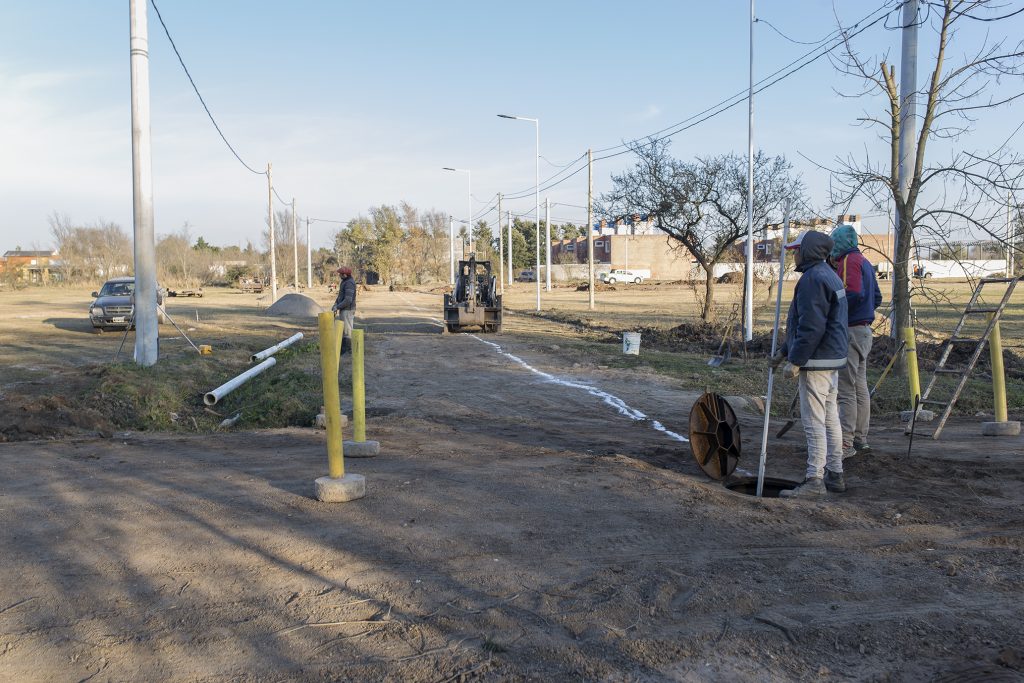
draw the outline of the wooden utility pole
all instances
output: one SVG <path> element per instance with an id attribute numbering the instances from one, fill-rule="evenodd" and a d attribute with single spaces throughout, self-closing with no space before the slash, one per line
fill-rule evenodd
<path id="1" fill-rule="evenodd" d="M 298 252 L 297 241 L 297 220 L 295 210 L 295 198 L 293 197 L 291 204 L 291 218 L 293 234 L 293 248 L 294 270 L 294 280 L 296 293 L 299 289 Z"/>
<path id="2" fill-rule="evenodd" d="M 268 189 L 268 201 L 270 245 L 271 275 L 271 305 L 276 302 L 277 296 L 276 269 L 275 234 L 275 227 L 273 197 L 272 170 L 272 164 L 268 162 L 267 167 Z"/>
<path id="3" fill-rule="evenodd" d="M 588 269 L 589 288 L 588 286 L 589 310 L 595 310 L 595 275 L 594 252 L 593 225 L 593 155 L 592 150 L 588 149 L 588 185 L 587 208 L 587 227 Z"/>

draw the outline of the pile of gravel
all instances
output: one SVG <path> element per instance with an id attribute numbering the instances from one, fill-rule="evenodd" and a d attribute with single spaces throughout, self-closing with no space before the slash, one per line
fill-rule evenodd
<path id="1" fill-rule="evenodd" d="M 266 315 L 296 318 L 314 318 L 325 309 L 318 304 L 311 298 L 301 294 L 291 293 L 283 296 L 265 311 Z"/>

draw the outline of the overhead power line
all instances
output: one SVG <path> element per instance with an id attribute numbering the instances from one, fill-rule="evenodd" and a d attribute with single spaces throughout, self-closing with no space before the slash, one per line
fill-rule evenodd
<path id="1" fill-rule="evenodd" d="M 221 139 L 238 161 L 250 172 L 257 175 L 266 175 L 266 171 L 260 171 L 247 164 L 227 139 L 200 92 L 179 51 L 160 12 L 155 0 L 150 0 L 160 23 L 182 68 L 206 113 Z"/>

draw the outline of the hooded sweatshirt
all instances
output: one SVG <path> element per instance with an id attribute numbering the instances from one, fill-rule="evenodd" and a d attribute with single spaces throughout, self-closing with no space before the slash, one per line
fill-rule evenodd
<path id="1" fill-rule="evenodd" d="M 875 310 L 882 304 L 882 295 L 878 286 L 874 268 L 858 249 L 859 239 L 853 227 L 849 225 L 840 225 L 831 233 L 835 244 L 831 253 L 836 263 L 836 271 L 845 287 L 848 303 L 848 326 L 852 327 L 873 324 L 875 317 Z"/>
<path id="2" fill-rule="evenodd" d="M 800 247 L 801 262 L 796 268 L 802 274 L 796 286 L 787 319 L 786 341 L 783 348 L 789 362 L 805 371 L 834 370 L 846 367 L 848 350 L 846 294 L 842 282 L 826 261 L 834 245 L 832 238 L 822 233 L 813 231 L 804 234 Z"/>

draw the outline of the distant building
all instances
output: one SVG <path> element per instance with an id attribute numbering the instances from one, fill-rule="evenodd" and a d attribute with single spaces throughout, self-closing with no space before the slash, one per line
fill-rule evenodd
<path id="1" fill-rule="evenodd" d="M 51 250 L 41 251 L 24 251 L 19 248 L 4 253 L 0 260 L 0 276 L 17 281 L 36 284 L 45 284 L 59 276 L 59 272 L 54 272 L 59 265 L 57 252 Z"/>

